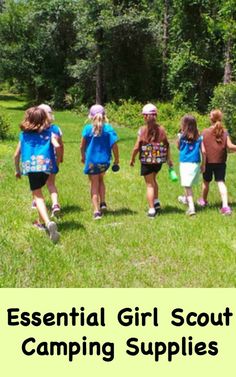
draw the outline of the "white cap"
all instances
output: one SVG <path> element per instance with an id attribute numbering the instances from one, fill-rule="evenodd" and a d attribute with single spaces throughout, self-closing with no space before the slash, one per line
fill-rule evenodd
<path id="1" fill-rule="evenodd" d="M 148 103 L 150 104 L 147 104 L 143 107 L 142 112 L 143 115 L 157 115 L 157 110 L 156 106 L 152 105 L 154 104 Z"/>
<path id="2" fill-rule="evenodd" d="M 49 105 L 45 104 L 41 104 L 37 107 L 43 110 L 47 113 L 52 113 L 53 112 L 51 107 Z"/>

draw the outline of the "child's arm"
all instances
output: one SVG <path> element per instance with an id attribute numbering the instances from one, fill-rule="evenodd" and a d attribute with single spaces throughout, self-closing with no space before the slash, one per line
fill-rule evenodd
<path id="1" fill-rule="evenodd" d="M 168 146 L 167 153 L 167 163 L 170 169 L 170 167 L 173 167 L 173 162 L 171 158 L 170 147 L 171 146 Z"/>
<path id="2" fill-rule="evenodd" d="M 64 145 L 61 135 L 59 138 L 58 136 L 58 141 L 60 145 L 61 151 L 61 160 L 58 162 L 62 163 L 64 160 Z"/>
<path id="3" fill-rule="evenodd" d="M 81 158 L 81 160 L 82 163 L 85 163 L 85 152 L 86 144 L 86 140 L 83 136 L 82 138 L 80 146 Z"/>
<path id="4" fill-rule="evenodd" d="M 16 178 L 21 178 L 20 166 L 20 162 L 21 146 L 21 142 L 19 141 L 14 154 L 15 170 L 15 174 Z"/>
<path id="5" fill-rule="evenodd" d="M 138 153 L 139 153 L 140 137 L 139 135 L 137 139 L 131 155 L 130 166 L 134 166 L 135 162 L 135 158 Z"/>
<path id="6" fill-rule="evenodd" d="M 227 148 L 232 151 L 236 152 L 236 145 L 232 143 L 230 138 L 231 137 L 227 136 Z"/>
<path id="7" fill-rule="evenodd" d="M 114 143 L 112 147 L 112 150 L 114 158 L 114 165 L 118 165 L 119 163 L 119 149 L 117 143 Z"/>
<path id="8" fill-rule="evenodd" d="M 201 168 L 201 172 L 203 173 L 205 172 L 206 164 L 206 152 L 205 147 L 203 141 L 201 144 L 201 151 L 202 159 Z"/>
<path id="9" fill-rule="evenodd" d="M 62 158 L 62 151 L 61 146 L 59 142 L 57 137 L 53 134 L 52 133 L 51 139 L 51 143 L 52 143 L 54 147 L 56 152 L 57 164 L 59 164 L 61 162 Z"/>

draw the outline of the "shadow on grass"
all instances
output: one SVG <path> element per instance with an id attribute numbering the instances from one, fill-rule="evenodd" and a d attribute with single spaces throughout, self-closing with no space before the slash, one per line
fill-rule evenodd
<path id="1" fill-rule="evenodd" d="M 70 230 L 68 231 L 74 230 L 78 230 L 80 229 L 85 231 L 87 229 L 82 224 L 76 221 L 65 221 L 61 223 L 58 226 L 60 232 L 63 231 L 61 232 L 65 231 Z"/>
<path id="2" fill-rule="evenodd" d="M 64 214 L 68 214 L 76 212 L 82 212 L 83 210 L 80 206 L 76 205 L 66 205 L 68 206 L 63 206 L 62 209 L 62 217 Z"/>
<path id="3" fill-rule="evenodd" d="M 106 216 L 112 215 L 115 216 L 132 215 L 137 214 L 137 211 L 134 211 L 128 208 L 118 208 L 120 209 L 112 210 L 108 210 L 105 212 Z"/>
<path id="4" fill-rule="evenodd" d="M 172 206 L 168 205 L 167 206 L 163 206 L 160 212 L 160 215 L 174 213 L 184 213 L 186 211 L 187 207 L 188 206 L 183 206 L 183 208 L 181 209 L 176 206 Z"/>

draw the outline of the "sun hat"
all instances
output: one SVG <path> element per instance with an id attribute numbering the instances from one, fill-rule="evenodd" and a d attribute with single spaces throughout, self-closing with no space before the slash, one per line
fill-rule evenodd
<path id="1" fill-rule="evenodd" d="M 88 115 L 90 119 L 94 118 L 97 114 L 100 114 L 104 116 L 105 114 L 105 110 L 103 106 L 97 104 L 95 105 L 94 105 L 90 108 L 89 113 L 89 115 Z"/>
<path id="2" fill-rule="evenodd" d="M 145 115 L 155 115 L 157 114 L 157 110 L 156 106 L 152 105 L 154 104 L 149 103 L 145 105 L 142 110 L 142 114 Z"/>
<path id="3" fill-rule="evenodd" d="M 37 107 L 43 110 L 47 113 L 52 113 L 53 112 L 51 107 L 49 105 L 45 104 L 41 104 Z"/>

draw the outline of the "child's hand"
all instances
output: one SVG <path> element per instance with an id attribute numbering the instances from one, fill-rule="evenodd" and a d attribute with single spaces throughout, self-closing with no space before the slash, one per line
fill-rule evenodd
<path id="1" fill-rule="evenodd" d="M 130 166 L 132 166 L 133 167 L 135 163 L 135 159 L 131 159 L 130 162 Z"/>
<path id="2" fill-rule="evenodd" d="M 204 173 L 205 172 L 205 168 L 206 168 L 205 164 L 202 164 L 200 168 L 201 172 Z"/>
<path id="3" fill-rule="evenodd" d="M 22 178 L 21 177 L 21 173 L 17 171 L 15 173 L 15 177 L 18 179 Z"/>
<path id="4" fill-rule="evenodd" d="M 172 160 L 168 159 L 167 162 L 167 163 L 169 167 L 173 167 L 173 165 L 174 165 Z"/>
<path id="5" fill-rule="evenodd" d="M 85 161 L 85 157 L 81 157 L 81 163 L 83 163 L 84 165 Z"/>

